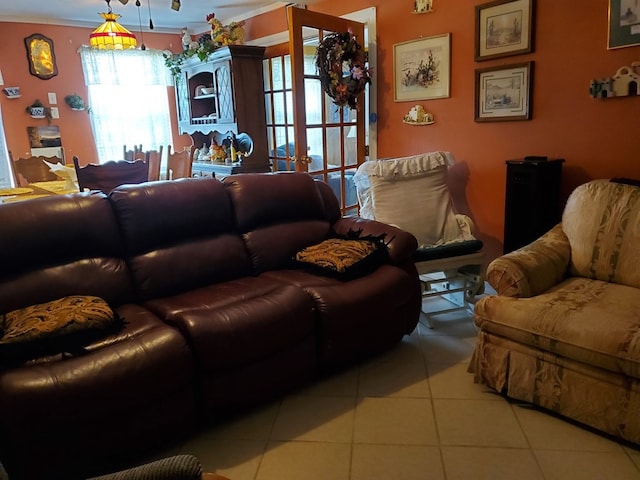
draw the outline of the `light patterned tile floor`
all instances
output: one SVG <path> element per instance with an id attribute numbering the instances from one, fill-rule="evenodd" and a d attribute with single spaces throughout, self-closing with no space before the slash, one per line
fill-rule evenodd
<path id="1" fill-rule="evenodd" d="M 474 347 L 475 329 L 471 317 L 463 311 L 434 317 L 433 330 L 421 322 L 416 330 L 392 351 L 299 390 L 275 402 L 258 407 L 199 434 L 164 454 L 191 453 L 198 457 L 206 469 L 236 480 L 615 480 L 640 479 L 640 451 L 521 403 L 508 401 L 482 385 L 476 385 L 466 368 Z M 424 307 L 429 308 L 441 300 L 431 299 Z"/>

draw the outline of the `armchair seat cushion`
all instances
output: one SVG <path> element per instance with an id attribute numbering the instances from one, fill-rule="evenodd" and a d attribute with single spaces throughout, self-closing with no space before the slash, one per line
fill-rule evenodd
<path id="1" fill-rule="evenodd" d="M 542 294 L 529 298 L 517 298 L 502 296 L 491 296 L 480 299 L 476 304 L 475 317 L 477 325 L 484 331 L 567 358 L 616 373 L 622 373 L 636 378 L 640 377 L 640 316 L 640 296 L 635 288 L 601 281 L 575 277 L 570 277 Z"/>

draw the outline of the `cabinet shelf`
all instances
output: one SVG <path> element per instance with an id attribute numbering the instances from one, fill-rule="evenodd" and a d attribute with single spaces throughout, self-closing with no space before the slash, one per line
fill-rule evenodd
<path id="1" fill-rule="evenodd" d="M 216 50 L 204 61 L 197 58 L 190 58 L 183 63 L 181 76 L 176 80 L 175 90 L 179 133 L 190 135 L 194 145 L 210 145 L 215 131 L 223 134 L 230 131 L 236 134 L 246 133 L 253 139 L 254 147 L 253 154 L 243 159 L 240 165 L 233 168 L 233 173 L 242 172 L 266 172 L 270 170 L 264 100 L 263 71 L 264 47 L 244 45 L 231 45 Z M 207 88 L 210 93 L 202 94 L 202 88 Z"/>

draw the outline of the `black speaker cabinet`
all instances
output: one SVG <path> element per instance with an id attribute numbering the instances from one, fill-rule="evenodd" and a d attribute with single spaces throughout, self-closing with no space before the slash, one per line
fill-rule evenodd
<path id="1" fill-rule="evenodd" d="M 542 161 L 512 160 L 507 161 L 504 237 L 503 253 L 508 253 L 525 245 L 538 238 L 561 220 L 560 194 L 561 188 L 561 174 L 563 159 L 551 159 Z"/>

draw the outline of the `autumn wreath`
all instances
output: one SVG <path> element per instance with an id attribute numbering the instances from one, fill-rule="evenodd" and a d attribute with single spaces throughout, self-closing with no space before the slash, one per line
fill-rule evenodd
<path id="1" fill-rule="evenodd" d="M 366 65 L 366 53 L 357 42 L 352 32 L 345 32 L 333 33 L 324 37 L 317 50 L 315 62 L 323 90 L 332 98 L 335 105 L 342 107 L 347 106 L 352 109 L 357 109 L 357 98 L 364 90 L 367 84 L 371 83 L 370 73 Z"/>

